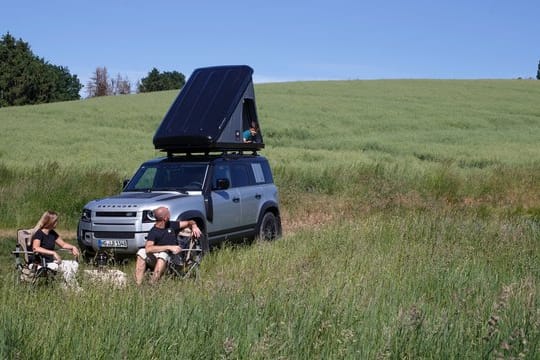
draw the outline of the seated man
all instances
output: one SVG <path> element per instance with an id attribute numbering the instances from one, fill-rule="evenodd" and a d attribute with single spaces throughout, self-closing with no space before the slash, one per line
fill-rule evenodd
<path id="1" fill-rule="evenodd" d="M 191 220 L 185 221 L 170 221 L 170 213 L 168 208 L 164 207 L 160 207 L 153 211 L 156 221 L 148 235 L 145 248 L 141 248 L 137 253 L 136 268 L 135 277 L 137 285 L 142 284 L 147 263 L 148 256 L 151 254 L 156 257 L 156 262 L 152 278 L 151 283 L 157 282 L 165 271 L 171 254 L 177 254 L 181 252 L 181 248 L 177 242 L 177 236 L 181 229 L 188 227 L 191 229 L 193 235 L 197 238 L 201 237 L 201 232 L 195 221 Z"/>

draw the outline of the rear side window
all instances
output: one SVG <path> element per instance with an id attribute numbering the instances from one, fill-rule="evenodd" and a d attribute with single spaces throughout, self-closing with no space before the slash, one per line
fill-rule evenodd
<path id="1" fill-rule="evenodd" d="M 273 179 L 271 171 L 268 162 L 264 161 L 263 162 L 259 162 L 251 163 L 251 166 L 255 180 L 256 185 L 257 184 L 269 184 L 273 183 Z"/>
<path id="2" fill-rule="evenodd" d="M 256 185 L 257 184 L 262 184 L 266 183 L 265 176 L 262 167 L 260 163 L 252 163 L 251 166 L 254 176 Z"/>
<path id="3" fill-rule="evenodd" d="M 232 184 L 232 187 L 240 187 L 247 186 L 251 185 L 251 178 L 249 172 L 248 173 L 249 169 L 245 164 L 238 163 L 240 164 L 235 164 L 231 165 Z"/>
<path id="4" fill-rule="evenodd" d="M 257 161 L 253 162 L 249 161 L 239 161 L 235 162 L 230 162 L 217 164 L 214 168 L 214 171 L 212 183 L 213 188 L 217 188 L 217 179 L 228 179 L 230 183 L 230 188 L 267 184 L 272 184 L 273 180 L 270 168 L 267 161 Z"/>
<path id="5" fill-rule="evenodd" d="M 217 188 L 217 179 L 228 179 L 230 183 L 231 188 L 235 188 L 247 186 L 252 185 L 253 182 L 251 174 L 249 172 L 250 170 L 247 164 L 241 163 L 234 164 L 222 164 L 215 167 L 213 180 L 212 184 L 214 188 Z"/>

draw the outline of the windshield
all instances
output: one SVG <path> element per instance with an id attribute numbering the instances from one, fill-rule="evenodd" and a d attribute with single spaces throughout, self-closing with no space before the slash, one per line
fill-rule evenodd
<path id="1" fill-rule="evenodd" d="M 202 163 L 162 163 L 150 166 L 142 165 L 123 191 L 201 191 L 206 173 L 208 164 Z"/>

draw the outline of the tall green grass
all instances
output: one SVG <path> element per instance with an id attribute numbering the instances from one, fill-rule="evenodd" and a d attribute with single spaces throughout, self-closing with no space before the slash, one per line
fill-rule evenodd
<path id="1" fill-rule="evenodd" d="M 91 284 L 81 275 L 82 294 L 66 293 L 54 286 L 32 289 L 14 285 L 11 254 L 14 238 L 3 234 L 0 248 L 0 358 L 68 357 L 73 358 L 295 358 L 536 358 L 540 350 L 540 146 L 540 82 L 528 81 L 355 81 L 256 85 L 258 111 L 266 146 L 261 153 L 269 158 L 280 193 L 285 235 L 280 241 L 244 247 L 226 247 L 205 257 L 199 281 L 167 280 L 155 287 L 136 288 L 132 283 L 124 290 Z M 149 94 L 0 109 L 0 230 L 11 234 L 14 228 L 32 226 L 46 208 L 61 212 L 61 231 L 75 229 L 82 204 L 91 199 L 117 193 L 122 179 L 132 174 L 141 161 L 160 155 L 152 148 L 151 137 L 177 92 Z M 133 263 L 122 269 L 132 275 Z M 40 328 L 39 337 L 30 335 Z"/>
<path id="2" fill-rule="evenodd" d="M 306 211 L 317 204 L 324 210 L 314 210 L 353 219 L 360 212 L 377 212 L 395 208 L 412 209 L 425 209 L 446 205 L 464 208 L 473 208 L 480 212 L 498 214 L 515 214 L 540 218 L 540 172 L 534 167 L 523 167 L 498 166 L 490 171 L 464 172 L 455 165 L 434 165 L 414 172 L 406 166 L 382 164 L 336 164 L 329 164 L 323 167 L 315 164 L 306 164 L 302 167 L 290 167 L 279 164 L 273 167 L 275 180 L 280 190 L 283 210 L 289 215 L 301 220 Z M 115 170 L 67 168 L 52 162 L 25 169 L 13 169 L 0 165 L 0 228 L 9 229 L 29 227 L 35 223 L 45 209 L 53 209 L 61 214 L 61 229 L 75 230 L 83 206 L 90 200 L 115 194 L 121 190 L 122 176 Z"/>
<path id="3" fill-rule="evenodd" d="M 267 147 L 261 152 L 268 157 L 276 173 L 276 181 L 283 193 L 294 198 L 299 191 L 332 195 L 363 195 L 368 189 L 384 194 L 396 192 L 456 201 L 473 198 L 475 204 L 502 201 L 527 212 L 538 208 L 538 177 L 540 165 L 540 83 L 532 81 L 463 81 L 398 80 L 392 81 L 337 81 L 256 85 L 259 116 Z M 0 216 L 0 227 L 24 222 L 29 209 L 49 201 L 19 203 L 21 196 L 11 195 L 27 188 L 42 191 L 24 174 L 38 167 L 46 168 L 50 162 L 58 164 L 61 175 L 97 179 L 94 186 L 84 185 L 82 198 L 74 201 L 76 208 L 88 198 L 116 192 L 119 181 L 132 175 L 141 162 L 163 154 L 153 150 L 152 139 L 154 132 L 177 92 L 170 91 L 119 97 L 99 98 L 73 102 L 0 109 L 0 129 L 4 139 L 0 144 L 0 170 L 12 173 L 11 178 L 1 180 L 0 199 L 8 215 Z M 101 185 L 102 171 L 106 180 L 113 171 L 119 179 L 113 181 L 114 186 Z M 71 207 L 66 211 L 72 228 L 76 217 Z M 60 180 L 55 195 L 66 198 L 61 186 L 66 180 Z M 13 215 L 19 208 L 24 215 Z"/>
<path id="4" fill-rule="evenodd" d="M 79 358 L 241 358 L 268 359 L 281 358 L 479 358 L 514 357 L 534 359 L 540 349 L 540 294 L 538 265 L 540 250 L 540 223 L 527 220 L 498 219 L 490 221 L 466 214 L 433 212 L 429 213 L 410 213 L 405 216 L 374 216 L 334 225 L 319 231 L 306 231 L 272 243 L 255 244 L 251 247 L 226 248 L 206 256 L 200 279 L 182 282 L 168 279 L 157 286 L 119 290 L 81 283 L 86 290 L 80 294 L 65 293 L 53 287 L 34 291 L 13 285 L 8 276 L 3 277 L 0 317 L 0 355 L 4 358 L 62 357 Z M 28 336 L 37 329 L 43 329 L 38 337 Z"/>
<path id="5" fill-rule="evenodd" d="M 57 211 L 61 215 L 59 227 L 70 230 L 75 230 L 83 207 L 90 200 L 116 193 L 121 190 L 122 182 L 120 175 L 112 170 L 107 170 L 90 169 L 86 170 L 61 167 L 57 162 L 49 162 L 24 169 L 12 169 L 0 163 L 0 229 L 28 228 L 33 227 L 44 211 L 48 209 Z"/>

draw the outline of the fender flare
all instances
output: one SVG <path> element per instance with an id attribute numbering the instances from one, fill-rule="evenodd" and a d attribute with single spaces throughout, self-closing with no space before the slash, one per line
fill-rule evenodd
<path id="1" fill-rule="evenodd" d="M 281 236 L 282 232 L 281 220 L 279 206 L 277 202 L 273 201 L 267 201 L 262 205 L 258 216 L 256 229 L 258 229 L 260 225 L 262 218 L 266 212 L 270 209 L 274 214 L 275 215 L 278 222 L 279 230 L 279 236 Z"/>
<path id="2" fill-rule="evenodd" d="M 281 217 L 280 216 L 279 206 L 277 202 L 273 201 L 267 201 L 262 205 L 260 209 L 259 214 L 258 220 L 260 220 L 263 214 L 270 208 L 276 209 L 274 210 L 275 214 L 277 217 Z"/>

